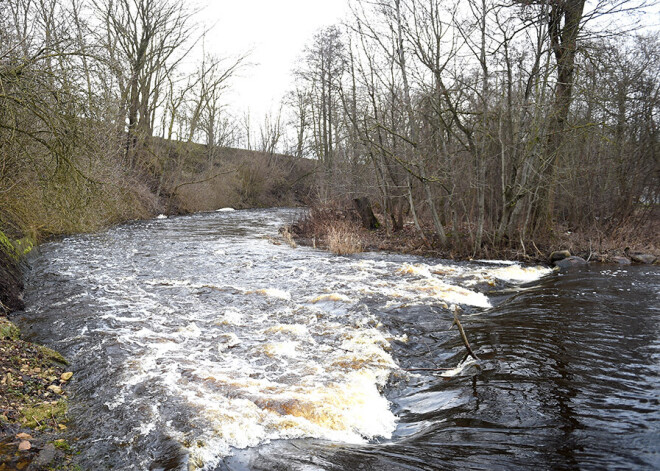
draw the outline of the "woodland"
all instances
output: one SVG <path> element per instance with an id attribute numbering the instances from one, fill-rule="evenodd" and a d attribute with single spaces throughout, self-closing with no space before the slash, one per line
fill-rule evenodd
<path id="1" fill-rule="evenodd" d="M 503 255 L 518 257 L 562 247 L 604 252 L 632 246 L 654 251 L 658 245 L 660 65 L 660 44 L 657 31 L 649 25 L 653 4 L 621 0 L 552 0 L 538 1 L 354 0 L 345 22 L 319 30 L 302 52 L 279 110 L 257 120 L 227 111 L 226 100 L 237 72 L 247 66 L 248 56 L 218 57 L 202 52 L 214 33 L 198 23 L 199 10 L 174 0 L 6 0 L 0 3 L 0 227 L 3 250 L 20 255 L 35 243 L 54 235 L 91 231 L 127 220 L 231 206 L 239 208 L 293 205 L 311 205 L 317 228 L 345 225 L 348 232 L 362 230 L 344 216 L 356 199 L 367 198 L 378 218 L 375 225 L 385 238 L 404 233 L 427 247 L 458 257 Z"/>

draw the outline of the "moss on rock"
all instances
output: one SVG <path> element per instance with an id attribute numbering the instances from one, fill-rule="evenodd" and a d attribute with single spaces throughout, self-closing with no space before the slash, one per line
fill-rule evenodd
<path id="1" fill-rule="evenodd" d="M 0 318 L 0 339 L 17 340 L 20 338 L 20 330 L 11 322 L 4 318 Z"/>
<path id="2" fill-rule="evenodd" d="M 47 347 L 39 345 L 35 345 L 35 346 L 39 352 L 46 360 L 63 365 L 69 365 L 68 361 L 58 352 Z"/>

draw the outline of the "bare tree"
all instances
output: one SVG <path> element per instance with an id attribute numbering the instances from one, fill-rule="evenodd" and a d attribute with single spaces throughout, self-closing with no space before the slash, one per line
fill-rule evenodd
<path id="1" fill-rule="evenodd" d="M 107 53 L 108 64 L 115 73 L 120 89 L 121 119 L 126 119 L 126 140 L 125 151 L 128 164 L 134 168 L 137 164 L 137 150 L 153 133 L 153 118 L 156 102 L 156 97 L 172 69 L 177 66 L 185 55 L 183 47 L 191 38 L 194 26 L 192 20 L 193 11 L 186 8 L 180 3 L 172 0 L 115 0 L 107 2 L 99 2 L 95 0 L 94 4 L 104 27 L 105 34 L 104 43 Z"/>

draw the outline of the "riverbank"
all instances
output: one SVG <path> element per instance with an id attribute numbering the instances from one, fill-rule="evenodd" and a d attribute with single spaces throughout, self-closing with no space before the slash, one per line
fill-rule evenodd
<path id="1" fill-rule="evenodd" d="M 283 234 L 299 244 L 324 248 L 338 254 L 346 254 L 367 251 L 384 251 L 454 260 L 497 259 L 562 266 L 577 266 L 588 263 L 607 263 L 620 265 L 639 264 L 657 264 L 660 256 L 660 229 L 657 218 L 651 218 L 644 227 L 637 227 L 635 231 L 627 227 L 610 233 L 588 234 L 564 230 L 557 230 L 542 240 L 495 245 L 484 243 L 480 251 L 475 253 L 468 233 L 452 233 L 448 234 L 448 244 L 443 246 L 435 237 L 429 236 L 433 231 L 431 225 L 421 226 L 421 231 L 410 221 L 403 222 L 400 229 L 388 234 L 382 223 L 382 215 L 376 214 L 375 229 L 366 229 L 363 216 L 355 208 L 334 206 L 324 207 L 312 207 L 307 216 L 283 230 Z"/>
<path id="2" fill-rule="evenodd" d="M 67 386 L 74 373 L 68 370 L 67 361 L 57 352 L 46 347 L 27 342 L 20 338 L 20 330 L 5 317 L 0 317 L 0 470 L 22 470 L 35 471 L 48 469 L 71 470 L 76 469 L 71 463 L 74 452 L 64 436 L 67 426 Z"/>
<path id="3" fill-rule="evenodd" d="M 20 329 L 6 317 L 13 311 L 24 308 L 22 296 L 23 287 L 20 257 L 14 249 L 5 243 L 0 253 L 0 466 L 3 471 L 13 470 L 76 469 L 70 466 L 73 451 L 63 436 L 67 420 L 67 404 L 66 393 L 67 385 L 73 374 L 67 367 L 67 361 L 58 353 L 48 348 L 22 340 Z"/>

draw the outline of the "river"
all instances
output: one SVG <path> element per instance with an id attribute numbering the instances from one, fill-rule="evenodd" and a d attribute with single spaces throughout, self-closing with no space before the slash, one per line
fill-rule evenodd
<path id="1" fill-rule="evenodd" d="M 42 245 L 31 258 L 26 291 L 27 308 L 16 319 L 28 339 L 49 345 L 70 358 L 75 375 L 70 385 L 70 437 L 80 452 L 76 460 L 83 470 L 358 470 L 513 469 L 660 469 L 660 269 L 647 266 L 620 267 L 599 265 L 568 273 L 495 261 L 461 263 L 384 253 L 339 256 L 306 247 L 293 248 L 276 242 L 278 228 L 300 216 L 299 210 L 279 209 L 210 213 L 126 224 L 98 234 L 76 236 Z M 479 361 L 468 359 L 456 328 L 450 330 L 453 306 L 460 306 L 461 320 Z"/>

